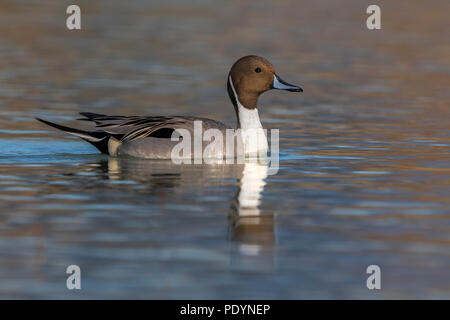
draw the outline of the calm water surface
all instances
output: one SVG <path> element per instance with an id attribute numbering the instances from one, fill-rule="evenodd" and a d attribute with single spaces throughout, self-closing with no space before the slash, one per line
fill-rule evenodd
<path id="1" fill-rule="evenodd" d="M 432 6 L 419 1 L 381 1 L 383 25 L 379 32 L 365 29 L 366 4 L 359 1 L 304 1 L 300 7 L 295 1 L 221 2 L 197 1 L 193 3 L 156 1 L 81 1 L 83 31 L 66 31 L 64 1 L 0 1 L 0 247 L 0 298 L 369 298 L 450 298 L 450 122 L 450 30 L 448 1 L 434 1 Z M 74 120 L 78 111 L 118 114 L 173 114 L 207 116 L 235 125 L 234 111 L 225 92 L 226 73 L 234 60 L 251 52 L 269 58 L 285 80 L 303 86 L 305 93 L 267 92 L 260 100 L 260 112 L 265 128 L 280 128 L 280 169 L 277 175 L 267 175 L 266 167 L 254 165 L 174 165 L 170 162 L 108 157 L 97 153 L 92 146 L 35 122 L 37 116 L 85 128 Z M 82 291 L 67 291 L 65 268 L 74 263 L 82 269 Z M 366 287 L 366 268 L 375 263 L 382 269 L 382 291 L 369 291 Z"/>

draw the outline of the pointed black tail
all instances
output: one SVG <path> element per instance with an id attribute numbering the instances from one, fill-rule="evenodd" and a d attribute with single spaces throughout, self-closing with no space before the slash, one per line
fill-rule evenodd
<path id="1" fill-rule="evenodd" d="M 68 127 L 54 123 L 38 118 L 35 119 L 45 124 L 60 130 L 79 137 L 95 146 L 101 153 L 109 154 L 108 149 L 108 141 L 111 136 L 109 133 L 100 130 L 96 131 L 85 131 L 74 128 Z"/>

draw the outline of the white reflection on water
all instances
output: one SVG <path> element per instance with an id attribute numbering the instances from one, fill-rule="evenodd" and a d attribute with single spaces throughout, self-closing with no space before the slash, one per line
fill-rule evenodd
<path id="1" fill-rule="evenodd" d="M 269 169 L 266 162 L 252 162 L 245 163 L 239 183 L 239 188 L 236 195 L 235 200 L 231 207 L 230 220 L 230 239 L 237 242 L 239 254 L 232 255 L 232 264 L 241 266 L 245 264 L 249 266 L 254 265 L 263 265 L 270 270 L 273 264 L 273 247 L 275 240 L 274 229 L 275 229 L 273 212 L 262 212 L 259 207 L 261 203 L 262 195 L 268 174 Z"/>
<path id="2" fill-rule="evenodd" d="M 254 264 L 260 265 L 262 263 L 270 269 L 273 263 L 273 246 L 275 242 L 274 226 L 274 214 L 270 212 L 264 212 L 260 210 L 260 206 L 269 168 L 266 161 L 248 161 L 242 165 L 229 165 L 225 164 L 207 165 L 197 165 L 201 170 L 201 177 L 198 171 L 185 170 L 186 166 L 174 164 L 169 161 L 154 161 L 135 159 L 125 159 L 109 157 L 107 161 L 107 171 L 108 179 L 115 181 L 139 181 L 164 189 L 176 187 L 181 188 L 188 188 L 205 182 L 204 177 L 208 179 L 212 177 L 224 179 L 237 179 L 238 183 L 236 194 L 232 203 L 229 218 L 229 239 L 237 244 L 237 254 L 233 249 L 231 253 L 232 264 L 240 268 L 243 263 L 248 266 Z M 248 256 L 254 257 L 252 262 Z M 258 255 L 260 259 L 254 259 Z"/>

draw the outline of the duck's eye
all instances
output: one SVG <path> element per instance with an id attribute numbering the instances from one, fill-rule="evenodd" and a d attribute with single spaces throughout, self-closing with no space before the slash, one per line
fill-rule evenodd
<path id="1" fill-rule="evenodd" d="M 261 72 L 261 68 L 257 67 L 255 70 L 256 73 L 260 73 Z"/>

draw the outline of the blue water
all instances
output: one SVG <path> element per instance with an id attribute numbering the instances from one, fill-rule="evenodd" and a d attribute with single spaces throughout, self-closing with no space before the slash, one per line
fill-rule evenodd
<path id="1" fill-rule="evenodd" d="M 364 28 L 365 7 L 355 0 L 344 0 L 346 9 L 331 1 L 305 1 L 300 8 L 293 8 L 290 2 L 210 3 L 115 1 L 82 4 L 85 26 L 79 33 L 64 30 L 64 4 L 46 0 L 34 5 L 22 0 L 0 4 L 0 59 L 2 66 L 0 79 L 0 298 L 71 299 L 136 298 L 140 299 L 189 298 L 359 299 L 450 298 L 450 287 L 447 277 L 450 260 L 450 132 L 448 107 L 450 70 L 447 44 L 449 1 L 432 8 L 416 1 L 383 4 L 384 27 L 379 31 L 369 31 Z M 280 168 L 276 175 L 267 175 L 265 166 L 243 165 L 176 165 L 168 161 L 115 158 L 99 154 L 91 145 L 48 128 L 34 120 L 36 116 L 87 129 L 88 124 L 75 121 L 78 111 L 131 115 L 173 114 L 206 116 L 234 125 L 234 110 L 228 100 L 225 87 L 227 70 L 236 58 L 252 52 L 270 58 L 281 77 L 306 89 L 301 95 L 282 92 L 266 92 L 260 99 L 260 116 L 266 129 L 280 129 Z M 82 273 L 82 290 L 66 289 L 66 267 L 78 264 Z M 382 290 L 368 290 L 366 268 L 373 264 L 380 266 Z M 427 11 L 419 20 L 416 12 Z"/>

